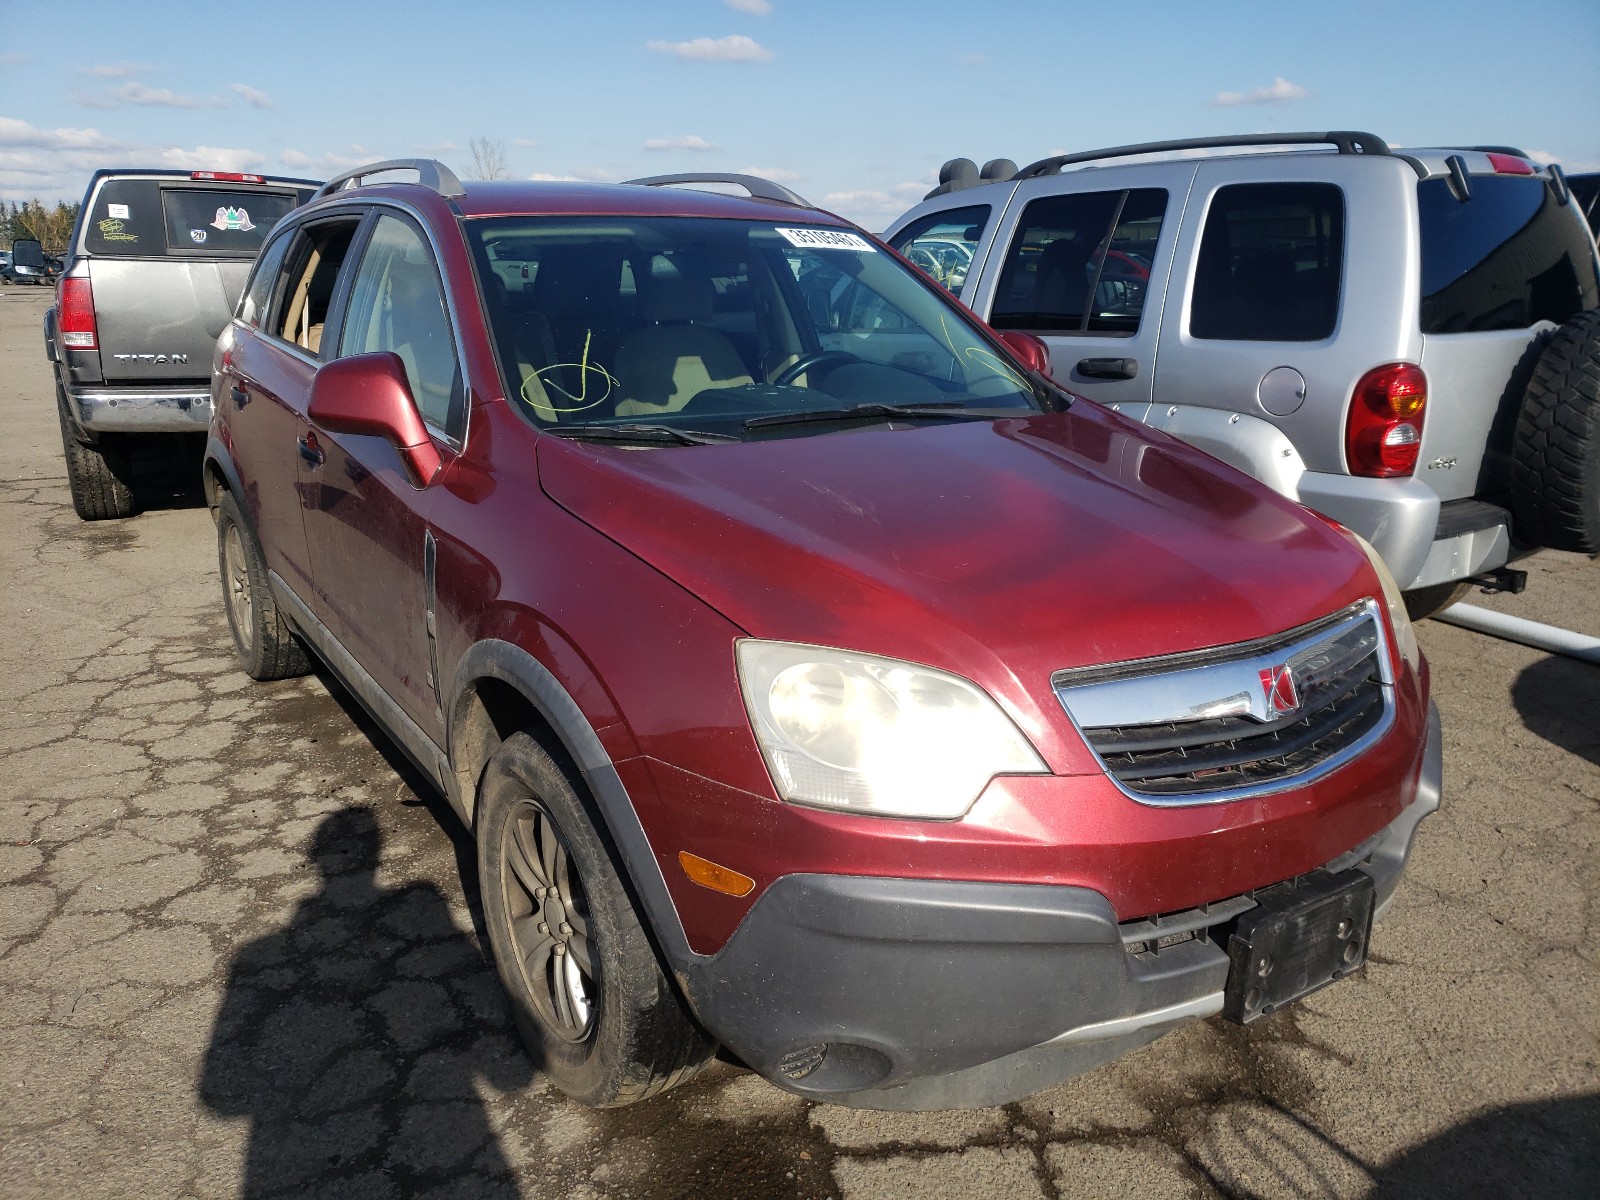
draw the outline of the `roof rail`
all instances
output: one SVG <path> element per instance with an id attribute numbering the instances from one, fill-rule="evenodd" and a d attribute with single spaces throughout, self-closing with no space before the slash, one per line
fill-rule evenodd
<path id="1" fill-rule="evenodd" d="M 378 161 L 337 175 L 322 186 L 311 198 L 316 200 L 345 188 L 361 186 L 367 176 L 398 170 L 413 170 L 417 172 L 419 183 L 448 198 L 458 197 L 466 194 L 462 183 L 452 170 L 437 160 L 417 158 Z"/>
<path id="2" fill-rule="evenodd" d="M 1049 157 L 1022 168 L 1013 178 L 1018 181 L 1057 173 L 1063 166 L 1103 159 L 1159 152 L 1236 147 L 1293 145 L 1333 145 L 1340 154 L 1388 155 L 1392 152 L 1385 141 L 1373 134 L 1356 131 L 1255 134 L 1152 142 Z"/>
<path id="3" fill-rule="evenodd" d="M 800 195 L 778 184 L 754 175 L 729 173 L 701 172 L 692 172 L 639 178 L 625 181 L 625 184 L 647 186 L 668 186 L 687 183 L 726 183 L 744 188 L 752 198 L 761 199 L 808 208 L 814 207 Z"/>

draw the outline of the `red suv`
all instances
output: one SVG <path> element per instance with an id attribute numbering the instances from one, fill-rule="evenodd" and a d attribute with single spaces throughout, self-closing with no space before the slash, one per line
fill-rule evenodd
<path id="1" fill-rule="evenodd" d="M 1250 1021 L 1361 967 L 1371 922 L 1393 895 L 1418 822 L 1439 804 L 1440 740 L 1423 662 L 1392 579 L 1360 540 L 1191 447 L 1058 388 L 1026 334 L 1000 338 L 879 241 L 770 182 L 734 176 L 750 197 L 683 189 L 684 175 L 620 185 L 461 183 L 439 163 L 381 163 L 333 181 L 273 232 L 217 351 L 206 485 L 217 523 L 225 605 L 245 670 L 260 680 L 306 671 L 311 651 L 362 701 L 475 830 L 488 934 L 524 1040 L 553 1083 L 590 1105 L 625 1105 L 685 1079 L 718 1045 L 778 1086 L 815 1098 L 882 1109 L 1001 1103 L 1058 1082 L 1198 1016 Z M 404 165 L 418 182 L 369 182 Z"/>

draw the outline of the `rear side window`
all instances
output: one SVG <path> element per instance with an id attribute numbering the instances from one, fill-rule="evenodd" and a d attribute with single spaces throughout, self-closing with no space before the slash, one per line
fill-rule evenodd
<path id="1" fill-rule="evenodd" d="M 1189 334 L 1200 339 L 1263 341 L 1317 341 L 1331 336 L 1337 324 L 1344 248 L 1344 199 L 1339 187 L 1323 183 L 1238 184 L 1221 188 L 1214 195 L 1203 232 L 1191 304 Z"/>
<path id="2" fill-rule="evenodd" d="M 267 325 L 268 331 L 314 355 L 322 356 L 322 337 L 329 315 L 333 294 L 342 265 L 358 225 L 356 220 L 324 222 L 302 229 L 295 239 L 287 261 L 285 276 L 286 282 L 275 313 Z"/>
<path id="3" fill-rule="evenodd" d="M 1418 181 L 1422 279 L 1420 317 L 1422 333 L 1450 333 L 1525 328 L 1543 320 L 1562 323 L 1577 312 L 1600 304 L 1591 242 L 1573 207 L 1558 205 L 1542 178 L 1522 176 L 1470 176 L 1471 199 L 1458 201 L 1443 178 Z"/>
<path id="4" fill-rule="evenodd" d="M 255 265 L 248 287 L 241 298 L 238 315 L 247 324 L 255 326 L 262 322 L 270 305 L 273 287 L 290 242 L 290 237 L 286 234 L 268 245 Z"/>
<path id="5" fill-rule="evenodd" d="M 1138 331 L 1167 200 L 1165 189 L 1136 189 L 1049 197 L 1034 200 L 1024 210 L 1003 266 L 989 322 L 996 328 L 1058 333 L 1130 335 Z"/>
<path id="6" fill-rule="evenodd" d="M 977 205 L 928 215 L 914 222 L 899 233 L 891 244 L 914 264 L 952 293 L 958 293 L 967 280 L 975 250 L 992 211 L 988 205 Z"/>
<path id="7" fill-rule="evenodd" d="M 269 232 L 295 205 L 295 198 L 289 193 L 246 192 L 235 189 L 168 188 L 161 189 L 166 245 L 171 250 L 203 250 L 209 253 L 231 253 L 252 255 L 260 248 Z"/>
<path id="8" fill-rule="evenodd" d="M 159 187 L 155 179 L 109 179 L 103 183 L 84 219 L 84 247 L 91 255 L 163 256 L 165 252 L 165 240 Z"/>

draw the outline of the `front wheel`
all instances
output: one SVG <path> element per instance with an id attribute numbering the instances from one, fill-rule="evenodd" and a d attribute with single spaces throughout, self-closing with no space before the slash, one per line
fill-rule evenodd
<path id="1" fill-rule="evenodd" d="M 482 902 L 487 929 L 500 977 L 511 1001 L 518 1032 L 541 1071 L 569 1097 L 594 1107 L 618 1107 L 644 1100 L 688 1078 L 709 1059 L 714 1045 L 692 1021 L 662 969 L 572 776 L 533 736 L 517 732 L 500 747 L 486 769 L 475 820 Z"/>

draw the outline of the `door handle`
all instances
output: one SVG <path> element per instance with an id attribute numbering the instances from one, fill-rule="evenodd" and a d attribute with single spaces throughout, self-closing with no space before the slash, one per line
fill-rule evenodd
<path id="1" fill-rule="evenodd" d="M 236 384 L 231 386 L 230 391 L 231 397 L 237 408 L 243 409 L 250 400 L 248 390 Z"/>
<path id="2" fill-rule="evenodd" d="M 1079 361 L 1076 365 L 1077 372 L 1085 377 L 1104 379 L 1132 379 L 1138 375 L 1138 361 L 1131 358 L 1108 358 L 1086 358 Z"/>
<path id="3" fill-rule="evenodd" d="M 313 467 L 320 467 L 325 461 L 325 453 L 321 448 L 314 434 L 309 433 L 297 439 L 298 450 L 301 458 Z"/>

